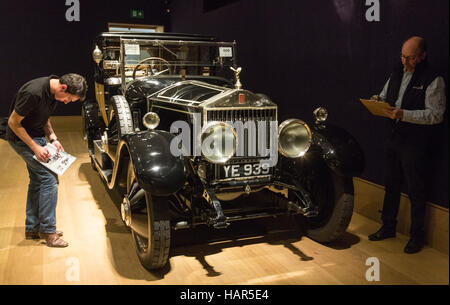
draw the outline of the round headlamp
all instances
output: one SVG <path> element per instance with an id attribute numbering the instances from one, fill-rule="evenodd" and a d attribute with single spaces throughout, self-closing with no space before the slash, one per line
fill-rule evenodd
<path id="1" fill-rule="evenodd" d="M 325 122 L 328 116 L 328 111 L 323 107 L 319 107 L 313 111 L 314 116 L 316 120 L 316 123 L 320 123 Z"/>
<path id="2" fill-rule="evenodd" d="M 155 128 L 159 125 L 160 121 L 159 115 L 153 112 L 149 112 L 145 114 L 143 118 L 143 125 L 147 128 L 151 130 L 155 129 Z"/>
<path id="3" fill-rule="evenodd" d="M 221 164 L 225 163 L 235 154 L 237 145 L 237 138 L 236 133 L 232 126 L 226 123 L 222 122 L 210 122 L 204 126 L 202 131 L 201 138 L 201 149 L 203 157 L 207 159 L 209 162 Z"/>
<path id="4" fill-rule="evenodd" d="M 279 129 L 279 133 L 278 144 L 280 153 L 286 157 L 291 158 L 295 158 L 303 156 L 308 150 L 311 144 L 312 137 L 310 129 L 307 124 L 300 120 L 296 119 L 289 119 L 280 124 Z"/>

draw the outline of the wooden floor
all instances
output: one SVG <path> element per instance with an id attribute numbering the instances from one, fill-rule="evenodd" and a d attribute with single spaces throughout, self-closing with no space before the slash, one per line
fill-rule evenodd
<path id="1" fill-rule="evenodd" d="M 141 266 L 135 253 L 130 234 L 120 219 L 120 197 L 115 191 L 109 191 L 96 172 L 92 171 L 85 145 L 78 131 L 56 131 L 65 149 L 77 157 L 77 162 L 60 178 L 59 199 L 57 210 L 58 229 L 64 230 L 64 238 L 71 244 L 65 249 L 48 248 L 42 241 L 24 240 L 25 204 L 28 180 L 25 164 L 5 141 L 0 141 L 0 201 L 1 205 L 0 222 L 0 284 L 218 284 L 357 284 L 365 285 L 388 284 L 449 284 L 449 256 L 429 247 L 417 254 L 409 255 L 402 253 L 408 237 L 400 235 L 396 238 L 378 242 L 368 242 L 367 235 L 377 230 L 379 225 L 373 221 L 355 213 L 347 232 L 341 239 L 328 246 L 323 245 L 301 236 L 294 230 L 289 222 L 281 219 L 235 223 L 226 231 L 211 231 L 203 229 L 175 232 L 168 267 L 158 272 L 149 272 Z M 380 281 L 366 281 L 366 272 L 372 265 L 366 263 L 370 257 L 378 258 Z"/>

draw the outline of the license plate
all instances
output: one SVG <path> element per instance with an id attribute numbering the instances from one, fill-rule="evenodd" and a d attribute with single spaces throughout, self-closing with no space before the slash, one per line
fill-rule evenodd
<path id="1" fill-rule="evenodd" d="M 271 172 L 271 167 L 266 163 L 261 164 L 259 163 L 241 164 L 235 164 L 220 166 L 220 178 L 228 178 L 247 177 L 252 176 L 269 175 Z"/>

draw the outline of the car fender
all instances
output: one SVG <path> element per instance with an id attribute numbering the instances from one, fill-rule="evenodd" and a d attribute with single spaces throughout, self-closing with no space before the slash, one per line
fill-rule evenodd
<path id="1" fill-rule="evenodd" d="M 157 130 L 148 130 L 123 136 L 120 147 L 121 155 L 124 155 L 124 145 L 127 149 L 133 165 L 136 177 L 139 184 L 142 188 L 151 194 L 159 196 L 166 196 L 175 193 L 184 186 L 186 179 L 184 161 L 181 157 L 174 156 L 170 151 L 170 146 L 171 140 L 176 136 L 165 131 Z"/>
<path id="2" fill-rule="evenodd" d="M 330 168 L 340 176 L 351 177 L 360 175 L 363 172 L 365 164 L 365 159 L 363 151 L 355 138 L 342 128 L 329 124 L 317 124 L 312 126 L 311 130 L 312 136 L 312 145 L 317 145 L 320 149 L 322 157 Z"/>

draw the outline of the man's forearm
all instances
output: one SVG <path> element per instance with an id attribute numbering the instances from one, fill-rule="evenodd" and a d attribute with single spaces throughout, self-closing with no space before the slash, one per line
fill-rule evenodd
<path id="1" fill-rule="evenodd" d="M 44 126 L 44 132 L 48 139 L 50 140 L 54 139 L 55 141 L 57 138 L 57 137 L 53 129 L 49 118 L 47 122 Z"/>

